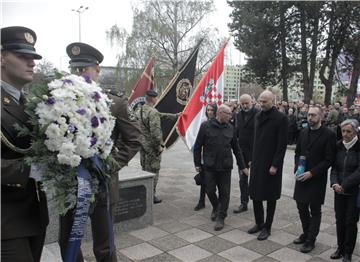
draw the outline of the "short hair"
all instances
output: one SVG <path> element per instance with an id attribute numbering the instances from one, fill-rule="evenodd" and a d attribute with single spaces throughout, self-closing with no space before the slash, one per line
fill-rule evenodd
<path id="1" fill-rule="evenodd" d="M 323 116 L 324 113 L 322 107 L 318 105 L 310 105 L 309 108 L 317 108 L 318 109 L 321 116 Z"/>
<path id="2" fill-rule="evenodd" d="M 347 125 L 350 125 L 353 129 L 354 131 L 358 132 L 359 128 L 359 122 L 355 119 L 347 119 L 345 120 L 340 124 L 341 128 L 342 128 Z"/>

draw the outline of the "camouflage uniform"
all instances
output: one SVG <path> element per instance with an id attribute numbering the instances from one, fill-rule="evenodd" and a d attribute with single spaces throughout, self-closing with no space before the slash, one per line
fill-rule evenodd
<path id="1" fill-rule="evenodd" d="M 139 120 L 143 136 L 142 146 L 140 152 L 140 158 L 142 169 L 155 174 L 154 179 L 154 195 L 155 195 L 157 183 L 158 182 L 160 166 L 161 158 L 161 152 L 163 145 L 161 125 L 161 117 L 169 117 L 173 119 L 177 117 L 176 114 L 164 113 L 160 113 L 153 107 L 145 103 L 137 112 L 137 116 Z"/>

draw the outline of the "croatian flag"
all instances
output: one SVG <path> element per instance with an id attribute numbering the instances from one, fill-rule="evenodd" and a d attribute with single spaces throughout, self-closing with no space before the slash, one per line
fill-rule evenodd
<path id="1" fill-rule="evenodd" d="M 179 118 L 177 125 L 177 130 L 179 134 L 184 140 L 188 148 L 192 151 L 199 130 L 202 122 L 206 120 L 205 110 L 207 104 L 212 103 L 222 104 L 223 100 L 224 80 L 224 52 L 227 42 L 226 42 L 221 49 L 207 72 L 203 77 L 199 83 L 188 103 L 184 109 L 181 116 Z"/>

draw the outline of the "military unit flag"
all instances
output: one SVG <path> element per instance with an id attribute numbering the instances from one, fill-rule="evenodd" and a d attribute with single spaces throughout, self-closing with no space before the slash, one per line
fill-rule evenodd
<path id="1" fill-rule="evenodd" d="M 161 95 L 155 107 L 159 112 L 170 113 L 177 113 L 182 112 L 190 97 L 193 91 L 194 82 L 197 57 L 200 45 L 202 41 L 202 39 L 194 49 L 188 58 L 172 79 Z M 176 120 L 166 119 L 161 119 L 161 126 L 163 135 L 163 139 L 166 148 L 170 147 L 177 139 L 178 135 L 176 131 Z"/>
<path id="2" fill-rule="evenodd" d="M 202 122 L 206 120 L 205 112 L 207 104 L 212 103 L 222 104 L 223 100 L 224 80 L 224 52 L 227 42 L 226 42 L 220 50 L 208 71 L 203 77 L 196 88 L 188 103 L 184 109 L 182 114 L 179 118 L 176 127 L 179 135 L 183 138 L 188 148 L 192 151 L 199 130 Z"/>
<path id="3" fill-rule="evenodd" d="M 130 111 L 135 111 L 136 107 L 140 104 L 144 104 L 146 91 L 155 89 L 154 70 L 155 57 L 152 57 L 144 70 L 142 74 L 136 83 L 128 100 L 128 107 Z"/>

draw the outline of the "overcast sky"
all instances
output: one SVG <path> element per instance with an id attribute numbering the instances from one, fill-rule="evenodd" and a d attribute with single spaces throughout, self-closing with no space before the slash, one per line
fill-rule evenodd
<path id="1" fill-rule="evenodd" d="M 68 44 L 79 40 L 79 31 L 78 14 L 70 9 L 78 9 L 81 5 L 90 7 L 81 16 L 81 41 L 92 45 L 98 49 L 103 53 L 105 58 L 102 65 L 107 66 L 116 66 L 116 55 L 118 51 L 116 47 L 112 48 L 106 38 L 105 31 L 115 24 L 126 29 L 130 34 L 132 26 L 132 5 L 136 5 L 138 0 L 55 0 L 48 1 L 42 0 L 24 0 L 20 1 L 12 0 L 1 0 L 1 27 L 12 26 L 25 26 L 34 30 L 38 37 L 36 45 L 36 51 L 46 59 L 53 63 L 55 67 L 65 70 L 68 65 L 68 60 L 65 49 Z M 229 37 L 227 25 L 230 21 L 229 15 L 231 11 L 225 0 L 214 0 L 216 11 L 213 16 L 206 21 L 209 25 L 219 28 L 222 37 Z M 240 53 L 231 45 L 226 51 L 228 57 L 233 57 L 225 60 L 225 64 L 238 64 L 240 59 Z"/>

